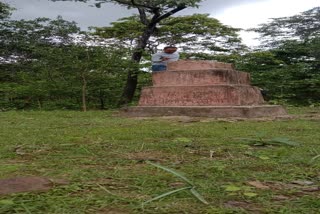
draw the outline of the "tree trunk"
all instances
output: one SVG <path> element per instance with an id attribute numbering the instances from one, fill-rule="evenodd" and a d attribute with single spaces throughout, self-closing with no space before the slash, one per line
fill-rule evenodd
<path id="1" fill-rule="evenodd" d="M 105 109 L 105 105 L 103 93 L 102 92 L 100 88 L 99 93 L 100 107 L 101 110 L 104 110 Z"/>
<path id="2" fill-rule="evenodd" d="M 40 98 L 38 98 L 37 101 L 39 110 L 41 111 L 42 109 L 42 104 Z"/>
<path id="3" fill-rule="evenodd" d="M 134 66 L 133 68 L 130 68 L 128 73 L 126 85 L 125 86 L 122 95 L 118 104 L 121 106 L 126 105 L 132 101 L 137 86 L 138 80 L 138 75 L 139 71 L 138 66 Z M 144 50 L 147 45 L 147 43 L 149 40 L 155 29 L 156 25 L 156 23 L 150 25 L 149 24 L 139 39 L 131 58 L 134 63 L 139 64 L 140 61 Z"/>
<path id="4" fill-rule="evenodd" d="M 85 76 L 85 75 L 83 72 L 81 76 L 82 78 L 82 108 L 83 112 L 86 112 L 87 111 L 86 98 L 87 82 Z"/>
<path id="5" fill-rule="evenodd" d="M 151 36 L 154 32 L 157 24 L 162 20 L 186 8 L 186 5 L 180 5 L 168 12 L 162 15 L 160 13 L 160 8 L 154 7 L 152 11 L 153 16 L 149 23 L 144 9 L 136 4 L 132 1 L 133 5 L 137 7 L 139 11 L 141 23 L 145 24 L 146 28 L 140 38 L 139 38 L 136 46 L 132 56 L 132 61 L 139 65 L 142 55 L 143 51 L 144 51 Z M 128 73 L 127 80 L 123 93 L 118 104 L 121 106 L 126 105 L 132 101 L 137 86 L 138 80 L 138 75 L 139 69 L 135 68 L 130 69 Z"/>

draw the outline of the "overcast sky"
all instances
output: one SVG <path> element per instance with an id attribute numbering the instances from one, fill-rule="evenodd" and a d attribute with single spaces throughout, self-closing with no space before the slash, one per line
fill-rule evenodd
<path id="1" fill-rule="evenodd" d="M 213 17 L 218 19 L 223 23 L 234 27 L 245 28 L 253 27 L 260 23 L 264 23 L 268 21 L 268 18 L 271 18 L 294 15 L 320 5 L 320 0 L 204 0 L 198 9 L 187 9 L 178 13 L 177 15 L 184 15 L 196 13 L 208 13 Z M 100 9 L 88 6 L 91 4 L 71 2 L 53 2 L 46 0 L 0 0 L 10 4 L 17 9 L 13 14 L 12 18 L 17 19 L 31 19 L 39 17 L 44 17 L 55 18 L 60 14 L 65 20 L 75 21 L 84 29 L 90 26 L 106 26 L 111 22 L 123 17 L 129 16 L 136 12 L 135 10 L 128 10 L 124 7 L 108 3 L 103 5 Z M 256 44 L 252 39 L 252 35 L 246 33 L 242 33 L 245 44 L 252 45 Z"/>

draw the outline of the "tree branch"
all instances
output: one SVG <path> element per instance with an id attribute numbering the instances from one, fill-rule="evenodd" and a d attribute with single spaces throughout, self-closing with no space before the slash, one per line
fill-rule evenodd
<path id="1" fill-rule="evenodd" d="M 161 13 L 160 15 L 160 9 L 158 8 L 156 9 L 155 9 L 151 12 L 154 14 L 150 23 L 149 24 L 150 26 L 154 25 L 158 23 L 156 20 L 160 17 Z"/>
<path id="2" fill-rule="evenodd" d="M 186 8 L 186 6 L 185 5 L 181 5 L 176 8 L 158 17 L 154 20 L 152 20 L 152 22 L 157 23 L 158 23 L 162 20 L 182 10 Z"/>
<path id="3" fill-rule="evenodd" d="M 145 10 L 139 7 L 138 6 L 138 10 L 140 15 L 140 20 L 144 25 L 148 25 L 149 23 L 149 22 L 146 15 Z"/>
<path id="4" fill-rule="evenodd" d="M 133 6 L 142 8 L 146 8 L 152 11 L 154 9 L 158 7 L 153 7 L 142 4 L 139 4 L 137 3 L 133 0 L 130 1 L 130 2 L 126 0 L 114 0 L 114 1 L 119 3 L 122 4 L 130 6 Z"/>

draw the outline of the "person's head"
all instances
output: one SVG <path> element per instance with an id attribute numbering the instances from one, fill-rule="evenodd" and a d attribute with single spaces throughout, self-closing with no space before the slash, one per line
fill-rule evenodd
<path id="1" fill-rule="evenodd" d="M 171 54 L 177 51 L 177 47 L 173 46 L 168 46 L 164 47 L 163 51 L 166 53 Z"/>

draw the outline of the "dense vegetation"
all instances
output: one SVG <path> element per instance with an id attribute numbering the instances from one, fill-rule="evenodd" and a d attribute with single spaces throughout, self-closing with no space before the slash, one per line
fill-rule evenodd
<path id="1" fill-rule="evenodd" d="M 176 17 L 168 17 L 160 20 L 144 47 L 139 60 L 132 60 L 137 51 L 137 44 L 141 34 L 146 29 L 139 16 L 129 17 L 115 22 L 109 27 L 94 29 L 94 33 L 84 32 L 80 30 L 74 22 L 65 21 L 60 17 L 54 20 L 43 18 L 32 20 L 14 20 L 10 19 L 11 8 L 6 4 L 0 2 L 0 111 L 15 109 L 95 109 L 115 108 L 124 103 L 124 93 L 123 89 L 128 87 L 128 77 L 137 79 L 137 88 L 133 102 L 138 99 L 140 88 L 150 83 L 149 62 L 150 54 L 156 51 L 159 44 L 172 43 L 180 47 L 182 58 L 211 59 L 234 63 L 239 70 L 251 72 L 253 83 L 266 91 L 269 101 L 303 105 L 318 105 L 320 98 L 320 22 L 318 18 L 320 14 L 320 8 L 315 8 L 295 16 L 275 19 L 253 30 L 262 34 L 263 46 L 255 50 L 251 50 L 242 45 L 238 35 L 239 29 L 226 26 L 217 20 L 204 14 Z"/>

